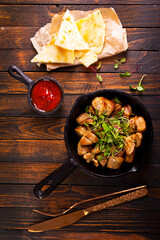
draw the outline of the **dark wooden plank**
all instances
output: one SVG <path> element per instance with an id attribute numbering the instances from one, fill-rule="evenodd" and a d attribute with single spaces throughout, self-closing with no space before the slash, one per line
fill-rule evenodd
<path id="1" fill-rule="evenodd" d="M 112 209 L 108 209 L 98 213 L 98 212 L 88 216 L 80 220 L 76 223 L 65 228 L 58 230 L 61 231 L 85 231 L 89 230 L 95 232 L 99 231 L 104 232 L 113 232 L 115 231 L 125 233 L 129 232 L 133 233 L 133 231 L 138 234 L 139 233 L 149 233 L 160 232 L 159 227 L 159 211 L 140 211 L 130 210 L 130 205 L 134 203 L 127 204 L 128 208 L 124 211 L 125 210 L 120 210 L 115 207 Z M 0 228 L 8 229 L 10 226 L 10 229 L 26 229 L 29 225 L 40 222 L 40 218 L 35 216 L 31 218 L 32 210 L 28 208 L 21 208 L 20 210 L 16 207 L 12 208 L 7 209 L 7 208 L 2 209 L 2 214 L 10 215 L 10 219 L 6 221 L 3 220 L 3 225 L 0 226 Z M 140 199 L 139 202 L 143 203 L 147 199 Z M 118 216 L 118 222 L 116 221 Z M 32 235 L 33 237 L 33 232 Z"/>
<path id="2" fill-rule="evenodd" d="M 8 128 L 4 124 L 4 128 L 3 133 L 1 130 L 0 151 L 0 162 L 18 162 L 22 161 L 24 162 L 29 161 L 33 162 L 35 161 L 44 162 L 62 163 L 67 157 L 67 152 L 64 141 L 63 128 L 62 125 L 61 129 L 57 135 L 57 133 L 58 126 L 54 126 L 55 130 L 51 130 L 50 132 L 46 133 L 45 126 L 43 130 L 43 124 L 42 129 L 39 134 L 34 131 L 26 134 L 23 129 L 18 125 L 11 127 L 9 132 Z M 160 134 L 160 121 L 153 121 L 154 131 L 155 134 L 154 139 L 153 149 L 147 157 L 146 164 L 159 164 L 159 156 Z M 44 140 L 33 140 L 37 138 Z M 62 140 L 57 140 L 56 138 L 60 138 Z M 45 139 L 45 135 L 49 140 Z M 54 132 L 56 132 L 56 137 L 54 133 Z M 8 139 L 14 139 L 12 140 L 6 140 Z M 20 138 L 22 140 L 16 140 Z M 10 125 L 12 124 L 10 121 Z M 44 131 L 44 136 L 43 134 Z"/>
<path id="3" fill-rule="evenodd" d="M 122 66 L 120 70 L 123 71 L 131 71 L 135 70 L 137 64 L 139 65 L 139 69 L 138 69 L 137 73 L 159 73 L 160 71 L 160 53 L 159 55 L 157 51 L 128 51 L 108 58 L 102 59 L 102 66 L 100 70 L 100 72 L 115 72 L 114 67 L 113 69 L 115 59 L 119 59 L 123 57 L 127 57 L 127 63 Z M 9 66 L 14 64 L 23 69 L 23 71 L 46 71 L 46 69 L 44 65 L 43 64 L 40 68 L 35 64 L 31 63 L 31 59 L 33 58 L 36 53 L 35 53 L 34 49 L 30 50 L 17 49 L 2 49 L 1 51 L 0 64 L 0 71 L 7 71 Z M 82 72 L 86 72 L 90 71 L 83 66 L 81 65 L 78 66 L 68 67 L 64 68 L 60 68 L 56 71 Z"/>
<path id="4" fill-rule="evenodd" d="M 63 8 L 72 10 L 76 9 L 81 10 L 91 10 L 96 8 L 105 7 L 114 7 L 118 15 L 121 20 L 124 27 L 160 27 L 160 18 L 159 14 L 160 6 L 158 5 L 99 5 L 94 5 L 88 4 L 90 5 L 1 5 L 1 15 L 0 24 L 3 28 L 3 26 L 24 26 L 28 27 L 33 25 L 36 26 L 41 27 L 47 23 L 51 21 L 52 14 L 57 13 L 65 9 Z"/>
<path id="5" fill-rule="evenodd" d="M 15 4 L 19 5 L 26 4 L 31 4 L 35 5 L 44 4 L 62 4 L 62 1 L 58 0 L 54 0 L 54 3 L 53 0 L 1 0 L 1 4 Z M 141 4 L 146 5 L 155 4 L 159 4 L 159 0 L 147 0 L 149 1 L 141 0 L 129 0 L 125 1 L 117 0 L 107 0 L 107 4 L 125 4 Z M 82 4 L 106 4 L 106 0 L 88 0 L 86 3 L 86 0 L 76 0 L 72 2 L 73 5 Z M 63 4 L 71 4 L 71 1 L 69 0 L 63 0 Z"/>
<path id="6" fill-rule="evenodd" d="M 10 185 L 4 186 L 2 185 L 0 190 L 1 202 L 1 212 L 6 213 L 6 217 L 0 216 L 0 228 L 9 229 L 26 229 L 30 224 L 41 221 L 47 218 L 33 212 L 33 209 L 37 209 L 55 214 L 65 210 L 66 208 L 79 201 L 93 197 L 125 189 L 124 187 L 109 187 L 105 188 L 101 186 L 59 186 L 57 190 L 54 191 L 54 198 L 51 194 L 48 198 L 41 200 L 36 198 L 33 193 L 33 186 L 23 185 L 18 186 Z M 93 214 L 86 218 L 85 218 L 73 225 L 69 226 L 65 229 L 61 229 L 61 231 L 67 230 L 72 231 L 76 230 L 81 231 L 86 228 L 91 229 L 95 232 L 100 231 L 109 232 L 114 230 L 116 224 L 117 232 L 132 232 L 134 225 L 141 225 L 136 228 L 135 232 L 152 232 L 156 231 L 159 232 L 158 226 L 160 206 L 159 208 L 160 189 L 154 188 L 149 188 L 149 196 L 144 199 L 140 199 L 133 202 L 127 203 Z M 106 201 L 106 199 L 81 205 L 80 208 L 84 208 L 98 203 Z M 119 223 L 117 225 L 117 212 L 118 214 Z M 128 221 L 132 213 L 132 220 Z M 152 218 L 150 214 L 152 211 Z M 147 230 L 148 225 L 149 229 Z"/>
<path id="7" fill-rule="evenodd" d="M 29 39 L 35 35 L 35 34 L 39 29 L 39 27 L 1 27 L 0 30 L 0 48 L 5 49 L 32 49 L 33 47 L 30 40 Z M 127 36 L 128 40 L 129 50 L 160 50 L 160 44 L 159 40 L 160 34 L 160 28 L 128 28 L 126 29 L 127 33 Z"/>
<path id="8" fill-rule="evenodd" d="M 63 127 L 62 125 L 61 129 L 57 135 L 58 130 L 57 126 L 53 125 L 53 129 L 49 132 L 46 131 L 46 127 L 40 125 L 42 129 L 39 134 L 35 131 L 31 131 L 26 134 L 22 126 L 22 129 L 18 124 L 8 129 L 4 123 L 3 129 L 4 127 L 3 133 L 1 130 L 0 151 L 0 161 L 3 162 L 22 162 L 20 161 L 26 162 L 30 161 L 31 162 L 37 161 L 42 162 L 63 163 L 67 156 L 67 152 L 64 141 Z M 146 160 L 146 164 L 159 164 L 159 157 L 160 135 L 160 121 L 153 121 L 154 131 L 155 132 L 153 148 Z M 37 138 L 38 139 L 44 139 L 42 140 L 32 140 Z M 56 138 L 60 138 L 62 140 L 57 140 Z M 12 120 L 9 125 L 12 125 Z M 14 139 L 12 140 L 5 140 L 7 139 Z M 31 140 L 25 140 L 29 138 Z M 50 139 L 51 140 L 47 140 L 47 138 Z M 23 140 L 16 140 L 21 139 Z"/>
<path id="9" fill-rule="evenodd" d="M 26 207 L 34 209 L 39 208 L 37 209 L 49 213 L 56 214 L 60 213 L 68 208 L 72 205 L 80 201 L 98 196 L 102 196 L 102 195 L 124 190 L 130 188 L 126 188 L 123 186 L 115 187 L 111 186 L 107 186 L 104 190 L 104 186 L 85 186 L 65 185 L 61 185 L 56 189 L 54 191 L 54 196 L 50 195 L 46 198 L 42 200 L 35 197 L 33 193 L 33 189 L 34 185 L 19 185 L 9 184 L 7 185 L 1 185 L 0 191 L 1 203 L 0 207 L 8 208 L 17 207 Z M 153 200 L 158 203 L 160 196 L 160 188 L 148 188 L 150 199 L 146 199 L 149 201 L 144 201 L 142 205 L 137 201 L 129 207 L 133 210 L 141 210 L 146 211 L 146 210 L 150 211 L 154 210 L 160 211 L 160 207 L 159 204 L 153 204 Z M 90 202 L 81 204 L 73 209 L 76 210 L 88 207 L 94 204 L 101 203 L 117 196 L 105 198 Z M 123 205 L 115 207 L 118 209 L 126 209 L 126 207 L 123 203 Z M 59 200 L 57 203 L 57 199 Z"/>
<path id="10" fill-rule="evenodd" d="M 24 117 L 19 118 L 15 118 L 11 117 L 12 118 L 8 118 L 4 117 L 6 118 L 0 118 L 0 139 L 3 140 L 3 139 L 8 140 L 54 140 L 63 139 L 64 128 L 66 120 L 65 118 L 54 118 L 54 121 L 53 118 L 22 118 Z M 160 133 L 158 128 L 160 127 L 160 121 L 154 121 L 155 128 L 157 135 L 159 135 L 160 137 Z"/>
<path id="11" fill-rule="evenodd" d="M 109 88 L 113 88 L 121 90 L 130 93 L 134 93 L 129 90 L 129 85 L 133 85 L 133 86 L 137 85 L 139 81 L 143 74 L 136 74 L 138 73 L 133 74 L 128 78 L 124 78 L 120 77 L 118 72 L 112 73 L 100 73 L 103 78 L 103 82 L 101 85 L 93 73 L 87 72 L 89 73 L 83 73 L 77 72 L 73 73 L 69 72 L 63 73 L 65 72 L 55 72 L 53 71 L 48 73 L 44 72 L 24 72 L 28 77 L 34 80 L 37 79 L 42 78 L 46 76 L 52 77 L 58 80 L 62 86 L 64 90 L 65 94 L 77 94 L 93 92 L 97 90 Z M 0 72 L 0 94 L 27 94 L 27 89 L 26 85 L 17 80 L 13 78 L 6 72 Z M 159 95 L 160 87 L 160 74 L 147 74 L 143 81 L 143 85 L 145 86 L 146 90 L 143 94 L 152 95 Z M 74 84 L 74 89 L 73 87 Z"/>
<path id="12" fill-rule="evenodd" d="M 31 107 L 28 103 L 27 96 L 25 95 L 0 95 L 0 103 L 1 101 L 0 110 L 0 115 L 6 117 L 14 117 L 19 116 L 28 117 L 30 116 L 41 117 L 40 113 L 39 116 L 35 111 L 31 109 Z M 160 117 L 159 106 L 160 102 L 159 100 L 159 96 L 151 96 L 139 95 L 135 97 L 138 98 L 146 107 L 150 113 L 153 119 L 154 118 L 158 118 Z M 65 95 L 63 104 L 62 105 L 60 109 L 54 114 L 55 115 L 48 116 L 52 118 L 57 117 L 67 117 L 70 111 L 73 104 L 78 97 L 80 95 Z"/>
<path id="13" fill-rule="evenodd" d="M 83 172 L 79 169 L 75 169 L 66 179 L 62 184 L 85 185 L 91 186 L 91 185 L 114 186 L 124 186 L 129 187 L 147 184 L 148 187 L 160 187 L 160 179 L 159 175 L 160 167 L 159 165 L 144 165 L 140 171 L 134 173 L 119 177 L 113 178 L 100 178 L 91 176 Z M 22 162 L 24 161 L 18 162 L 0 162 L 0 183 L 10 184 L 35 184 L 54 171 L 61 165 L 60 163 L 46 162 L 38 162 L 38 157 L 36 162 Z M 64 162 L 66 160 L 62 159 L 60 160 Z"/>
<path id="14" fill-rule="evenodd" d="M 159 238 L 159 233 L 147 232 L 149 233 L 134 233 L 136 232 L 130 233 L 132 232 L 127 233 L 115 232 L 109 233 L 104 230 L 103 232 L 98 231 L 96 232 L 90 232 L 87 228 L 87 231 L 83 232 L 78 231 L 74 232 L 63 230 L 54 231 L 54 234 L 53 231 L 42 233 L 35 233 L 33 234 L 26 231 L 28 230 L 0 230 L 0 236 L 3 240 L 7 240 L 12 239 L 13 235 L 14 236 L 16 240 L 33 240 L 33 236 L 39 240 L 56 240 L 63 240 L 61 239 L 68 240 L 80 240 L 78 239 L 87 240 L 94 240 L 101 239 L 106 240 L 110 239 L 115 240 L 122 240 L 120 239 L 126 240 L 130 239 L 135 240 L 145 240 L 149 239 L 156 240 Z"/>
<path id="15" fill-rule="evenodd" d="M 57 163 L 62 162 L 67 158 L 67 151 L 65 145 L 64 140 L 13 140 L 15 141 L 9 140 L 1 140 L 0 143 L 0 161 L 3 162 L 27 161 L 37 161 L 41 162 L 46 161 Z"/>
<path id="16" fill-rule="evenodd" d="M 88 216 L 74 224 L 60 230 L 61 231 L 65 230 L 74 231 L 85 231 L 89 229 L 94 232 L 100 231 L 109 232 L 114 230 L 124 232 L 126 233 L 135 231 L 135 233 L 142 232 L 160 232 L 159 226 L 159 222 L 160 218 L 159 198 L 151 195 L 145 198 L 113 207 L 113 208 L 101 211 Z M 0 228 L 9 229 L 26 229 L 30 225 L 37 222 L 41 221 L 48 218 L 32 212 L 33 208 L 38 207 L 38 206 L 48 211 L 52 211 L 56 212 L 56 210 L 60 211 L 70 205 L 70 199 L 73 193 L 74 202 L 78 201 L 84 198 L 86 199 L 91 195 L 96 196 L 100 193 L 104 194 L 104 188 L 99 189 L 94 187 L 90 191 L 89 187 L 85 189 L 86 188 L 75 187 L 75 189 L 67 189 L 67 194 L 64 193 L 65 189 L 59 189 L 59 191 L 63 190 L 64 198 L 61 202 L 62 197 L 62 193 L 57 199 L 57 194 L 54 195 L 54 199 L 50 197 L 48 200 L 38 200 L 34 203 L 32 202 L 31 206 L 25 201 L 26 205 L 22 201 L 25 195 L 27 199 L 33 198 L 32 188 L 28 189 L 24 188 L 26 191 L 29 190 L 29 192 L 25 192 L 22 197 L 16 189 L 16 191 L 19 196 L 13 207 L 5 207 L 0 210 L 2 214 L 0 218 Z M 5 201 L 5 191 L 3 194 L 2 201 Z M 3 215 L 4 213 L 7 217 L 4 219 Z M 113 189 L 110 191 L 115 191 L 115 188 L 111 188 Z M 94 191 L 98 190 L 96 194 L 95 195 Z M 118 223 L 117 220 L 117 213 L 118 215 Z"/>
<path id="17" fill-rule="evenodd" d="M 44 140 L 47 139 L 53 140 L 58 139 L 63 139 L 64 126 L 65 124 L 66 119 L 64 118 L 54 118 L 25 118 L 21 117 L 23 118 L 0 118 L 0 139 L 6 139 L 4 140 L 11 139 L 31 139 L 29 140 L 37 139 L 35 140 L 42 139 Z"/>

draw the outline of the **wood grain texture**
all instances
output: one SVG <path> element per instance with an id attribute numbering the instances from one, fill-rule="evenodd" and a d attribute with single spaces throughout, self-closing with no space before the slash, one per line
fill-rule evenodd
<path id="1" fill-rule="evenodd" d="M 40 140 L 36 140 L 37 132 L 32 131 L 32 137 L 29 133 L 27 134 L 16 130 L 16 126 L 11 128 L 14 134 L 13 135 L 8 135 L 8 130 L 4 127 L 3 133 L 1 133 L 0 148 L 0 162 L 31 161 L 46 161 L 51 162 L 62 163 L 67 157 L 67 151 L 65 146 L 64 139 L 63 130 L 58 136 L 59 140 L 55 139 L 54 133 L 46 133 L 46 130 L 42 128 L 40 136 L 42 139 Z M 159 150 L 158 146 L 160 145 L 160 121 L 153 121 L 154 133 L 154 141 L 153 148 L 147 159 L 147 163 L 152 164 L 159 164 Z M 42 134 L 43 130 L 45 135 L 51 140 L 45 139 Z M 54 126 L 55 130 L 57 128 Z"/>
<path id="2" fill-rule="evenodd" d="M 61 185 L 57 188 L 59 189 L 55 189 L 53 194 L 42 200 L 35 197 L 33 190 L 34 185 L 20 185 L 9 184 L 7 186 L 2 184 L 0 190 L 1 202 L 0 207 L 25 207 L 26 205 L 30 208 L 34 209 L 38 206 L 38 210 L 43 211 L 47 213 L 54 214 L 58 214 L 70 207 L 70 206 L 83 200 L 89 199 L 91 198 L 124 190 L 128 189 L 130 188 L 107 186 L 106 188 L 103 186 L 87 186 Z M 153 200 L 157 203 L 160 196 L 160 192 L 159 188 L 148 188 L 150 198 L 142 204 L 138 203 L 138 201 L 134 201 L 136 202 L 130 206 L 132 210 L 141 210 L 141 209 L 150 211 L 155 210 L 159 211 L 160 209 L 159 204 L 149 204 Z M 119 195 L 116 196 L 108 197 L 86 203 L 81 204 L 76 207 L 71 211 L 86 208 L 92 205 L 103 202 L 116 197 Z M 116 208 L 119 209 L 126 209 L 125 203 L 122 205 L 117 205 Z M 43 215 L 40 215 L 34 212 L 34 214 L 38 216 L 43 217 Z M 23 203 L 26 202 L 26 204 Z"/>
<path id="3" fill-rule="evenodd" d="M 22 118 L 14 118 L 10 117 L 12 118 L 0 118 L 0 130 L 1 128 L 0 135 L 0 139 L 3 140 L 33 140 L 60 140 L 64 139 L 64 128 L 66 120 L 65 118 L 45 118 Z M 160 136 L 160 133 L 158 128 L 160 127 L 160 120 L 158 120 L 153 122 L 156 129 L 156 133 Z"/>
<path id="4" fill-rule="evenodd" d="M 33 23 L 35 27 L 41 27 L 47 23 L 50 22 L 53 15 L 53 13 L 57 13 L 65 9 L 75 10 L 73 9 L 81 10 L 92 10 L 96 8 L 105 7 L 113 7 L 116 11 L 124 27 L 160 27 L 160 14 L 159 16 L 160 5 L 99 5 L 92 5 L 87 5 L 1 5 L 0 11 L 1 15 L 0 22 L 0 26 L 18 26 L 33 27 Z"/>
<path id="5" fill-rule="evenodd" d="M 136 64 L 140 65 L 139 66 L 137 73 L 159 73 L 160 71 L 160 53 L 159 55 L 157 51 L 129 51 L 107 58 L 101 60 L 102 64 L 101 68 L 99 72 L 115 72 L 114 68 L 114 64 L 116 59 L 121 59 L 122 57 L 126 57 L 127 59 L 127 64 L 125 64 L 121 67 L 121 71 L 134 71 L 136 68 Z M 40 68 L 35 64 L 31 63 L 31 59 L 33 58 L 36 53 L 32 48 L 32 50 L 14 49 L 2 49 L 1 51 L 0 64 L 0 71 L 8 71 L 8 67 L 11 65 L 16 65 L 24 71 L 46 71 L 46 69 L 44 65 L 43 64 Z M 83 66 L 81 65 L 78 66 L 60 68 L 56 71 L 71 72 L 88 72 L 90 71 Z"/>
<path id="6" fill-rule="evenodd" d="M 63 240 L 61 239 L 70 240 L 80 240 L 78 239 L 87 240 L 99 240 L 101 239 L 106 240 L 110 239 L 115 240 L 122 240 L 120 239 L 126 240 L 130 239 L 135 240 L 149 240 L 147 239 L 157 240 L 159 237 L 159 233 L 147 232 L 149 233 L 137 233 L 133 232 L 128 233 L 124 233 L 116 231 L 117 232 L 112 233 L 105 231 L 105 230 L 101 232 L 99 231 L 94 233 L 89 231 L 72 231 L 63 230 L 59 230 L 53 232 L 53 231 L 42 233 L 34 233 L 34 238 L 40 240 L 56 240 Z M 27 230 L 9 230 L 11 231 L 5 230 L 0 230 L 0 237 L 4 240 L 12 239 L 12 236 L 15 236 L 16 240 L 33 240 L 33 234 L 28 232 Z"/>
<path id="7" fill-rule="evenodd" d="M 58 0 L 1 0 L 0 11 L 0 91 L 0 220 L 0 240 L 39 240 L 44 239 L 53 240 L 95 240 L 108 239 L 119 240 L 123 239 L 142 240 L 158 240 L 160 235 L 159 225 L 160 221 L 160 168 L 159 157 L 160 135 L 160 57 L 159 53 L 160 47 L 160 14 L 160 0 L 130 0 L 126 1 L 114 0 L 77 0 L 73 1 L 67 0 L 62 1 Z M 105 88 L 120 89 L 136 96 L 147 108 L 153 120 L 155 137 L 153 147 L 144 162 L 142 169 L 138 172 L 117 178 L 96 178 L 89 175 L 77 168 L 46 198 L 41 200 L 34 196 L 33 191 L 34 185 L 59 167 L 67 160 L 68 156 L 64 141 L 64 127 L 66 119 L 74 102 L 79 95 Z M 123 25 L 127 29 L 129 48 L 127 52 L 102 60 L 102 66 L 99 71 L 104 81 L 100 84 L 90 70 L 82 66 L 63 68 L 47 73 L 44 66 L 39 67 L 29 62 L 36 53 L 29 39 L 33 36 L 38 29 L 51 21 L 53 13 L 57 13 L 64 9 L 73 9 L 88 10 L 101 7 L 114 7 Z M 149 196 L 144 199 L 140 199 L 93 214 L 68 227 L 55 231 L 31 234 L 26 229 L 30 225 L 48 218 L 33 212 L 34 208 L 48 212 L 58 213 L 76 202 L 93 197 L 145 184 L 149 187 Z M 26 99 L 27 89 L 23 84 L 8 75 L 8 67 L 13 64 L 17 65 L 33 80 L 46 76 L 54 77 L 62 84 L 65 94 L 64 102 L 60 110 L 54 116 L 45 117 L 36 114 L 30 107 Z M 134 93 L 129 90 L 128 85 L 136 86 L 144 72 L 148 74 L 143 81 L 146 91 L 142 94 Z M 138 62 L 138 72 L 129 78 L 120 78 L 118 72 L 134 71 Z M 119 59 L 126 56 L 127 62 L 116 71 L 113 69 L 115 59 Z M 79 208 L 91 206 L 87 204 Z"/>
<path id="8" fill-rule="evenodd" d="M 3 224 L 6 228 L 15 229 L 23 229 L 27 228 L 30 224 L 41 221 L 48 218 L 33 212 L 33 209 L 37 208 L 43 211 L 47 212 L 51 212 L 55 214 L 63 211 L 74 203 L 92 197 L 98 196 L 117 191 L 124 189 L 125 188 L 113 187 L 108 187 L 105 189 L 101 186 L 77 186 L 79 187 L 71 186 L 60 186 L 59 189 L 54 192 L 54 196 L 50 195 L 47 200 L 40 200 L 35 197 L 32 190 L 34 186 L 22 186 L 8 185 L 6 189 L 7 193 L 6 195 L 5 187 L 1 187 L 0 194 L 2 202 L 1 207 L 5 206 L 3 211 L 10 211 L 10 214 L 5 219 L 5 220 L 0 217 L 0 223 L 4 220 Z M 110 209 L 104 210 L 98 213 L 90 215 L 90 216 L 81 220 L 75 224 L 71 225 L 64 229 L 61 229 L 61 231 L 66 230 L 72 231 L 77 230 L 78 226 L 80 231 L 84 229 L 89 225 L 93 232 L 99 231 L 109 232 L 115 229 L 116 220 L 116 216 L 119 211 L 119 225 L 116 226 L 118 231 L 127 232 L 131 232 L 133 227 L 130 223 L 129 218 L 134 211 L 134 217 L 132 216 L 137 225 L 141 223 L 141 232 L 153 232 L 157 230 L 159 233 L 158 224 L 159 218 L 158 213 L 160 209 L 158 202 L 159 197 L 157 196 L 160 194 L 158 188 L 149 188 L 149 196 L 145 197 L 145 201 L 141 199 L 114 207 Z M 91 203 L 84 204 L 79 208 L 84 208 L 97 203 L 93 202 Z M 98 200 L 98 203 L 106 201 L 106 199 Z M 17 218 L 13 222 L 12 220 L 16 214 Z M 152 212 L 152 216 L 151 218 L 150 212 Z M 62 192 L 64 197 L 62 199 Z M 145 229 L 149 226 L 148 230 Z M 135 231 L 138 232 L 139 228 Z M 8 197 L 8 193 L 11 196 Z M 24 200 L 26 203 L 24 206 Z M 78 211 L 78 208 L 74 209 Z"/>
<path id="9" fill-rule="evenodd" d="M 30 38 L 34 36 L 35 34 L 39 29 L 39 27 L 14 27 L 14 31 L 13 32 L 13 27 L 1 27 L 0 30 L 0 48 L 3 49 L 32 49 L 33 47 Z M 127 36 L 129 48 L 129 50 L 160 50 L 160 44 L 159 40 L 160 34 L 160 28 L 128 28 L 126 29 L 127 33 Z"/>
<path id="10" fill-rule="evenodd" d="M 119 177 L 113 178 L 100 178 L 91 176 L 85 173 L 79 169 L 75 169 L 65 180 L 62 184 L 81 185 L 86 185 L 90 186 L 94 185 L 111 186 L 121 186 L 130 187 L 134 186 L 145 185 L 145 184 L 149 187 L 160 187 L 160 178 L 159 176 L 160 166 L 155 164 L 156 165 L 144 165 L 142 169 L 138 172 Z M 62 163 L 45 162 L 39 162 L 37 157 L 37 162 L 22 162 L 24 161 L 18 162 L 0 162 L 0 183 L 7 184 L 35 184 L 37 183 L 61 166 L 61 164 L 65 162 L 65 160 L 61 158 Z M 150 161 L 147 158 L 146 161 Z"/>
<path id="11" fill-rule="evenodd" d="M 83 0 L 74 0 L 76 1 L 72 1 L 73 6 L 74 5 L 81 4 L 115 4 L 124 4 L 126 5 L 131 4 L 135 5 L 136 4 L 146 5 L 155 4 L 159 4 L 159 0 L 147 0 L 149 1 L 141 0 L 126 0 L 128 1 L 122 0 L 107 0 L 107 3 L 106 0 L 87 0 L 89 1 Z M 53 0 L 1 0 L 1 4 L 18 4 L 16 5 L 29 4 L 37 5 L 44 4 L 62 4 L 62 1 L 58 0 L 54 0 L 54 3 Z M 69 0 L 63 0 L 63 4 L 71 4 L 71 1 Z"/>
<path id="12" fill-rule="evenodd" d="M 4 94 L 6 95 L 0 95 L 0 103 L 1 101 L 0 110 L 0 115 L 4 117 L 40 117 L 41 119 L 41 115 L 36 113 L 35 111 L 31 109 L 31 107 L 28 102 L 27 97 L 26 95 L 8 95 Z M 159 96 L 147 96 L 143 95 L 139 94 L 141 95 L 135 96 L 135 97 L 146 106 L 147 110 L 151 113 L 152 118 L 160 118 L 159 105 L 160 105 Z M 75 101 L 79 96 L 80 95 L 65 95 L 64 97 L 64 101 L 60 109 L 56 111 L 54 115 L 49 116 L 43 119 L 59 117 L 67 117 Z"/>
<path id="13" fill-rule="evenodd" d="M 8 127 L 7 130 L 4 123 L 4 129 L 1 134 L 0 147 L 0 162 L 25 162 L 29 161 L 33 162 L 36 161 L 43 162 L 62 163 L 68 156 L 64 141 L 63 131 L 59 134 L 55 136 L 54 132 L 58 132 L 55 130 L 49 133 L 45 128 L 43 130 L 43 124 L 41 132 L 38 135 L 37 131 L 31 131 L 33 134 L 24 132 L 16 129 L 20 129 L 19 125 L 10 128 L 10 132 L 14 135 L 9 134 Z M 154 133 L 155 133 L 153 147 L 146 160 L 146 164 L 159 164 L 159 157 L 160 135 L 160 121 L 153 121 Z M 36 138 L 41 138 L 41 140 L 37 140 Z M 55 125 L 53 129 L 56 129 Z M 57 140 L 56 138 L 60 139 L 62 140 Z M 50 139 L 51 140 L 47 140 L 47 138 Z"/>
<path id="14" fill-rule="evenodd" d="M 93 92 L 97 90 L 105 89 L 110 88 L 118 89 L 130 93 L 135 94 L 136 92 L 131 92 L 128 85 L 136 86 L 143 74 L 133 73 L 130 77 L 126 78 L 120 77 L 118 71 L 115 71 L 115 73 L 100 73 L 103 78 L 103 83 L 102 81 L 101 85 L 93 73 L 89 72 L 84 73 L 78 72 L 73 73 L 71 72 L 66 72 L 64 75 L 64 72 L 57 72 L 53 71 L 48 73 L 44 72 L 25 72 L 26 75 L 33 80 L 39 79 L 45 77 L 51 77 L 57 79 L 62 86 L 65 94 L 77 94 Z M 0 94 L 27 94 L 27 89 L 26 85 L 17 80 L 12 77 L 6 72 L 0 72 Z M 160 87 L 160 74 L 147 74 L 143 80 L 143 84 L 146 90 L 142 95 L 159 95 Z M 74 83 L 74 88 L 72 87 Z"/>
<path id="15" fill-rule="evenodd" d="M 142 211 L 138 211 L 127 209 L 125 211 L 114 208 L 110 209 L 106 209 L 102 214 L 102 212 L 95 213 L 84 218 L 80 220 L 76 223 L 65 228 L 58 230 L 63 231 L 65 230 L 78 232 L 82 231 L 86 232 L 89 227 L 93 234 L 98 231 L 101 232 L 110 232 L 133 233 L 133 231 L 138 234 L 139 233 L 148 233 L 153 232 L 151 233 L 158 232 L 159 234 L 159 211 L 146 211 L 142 215 Z M 32 209 L 28 208 L 21 208 L 20 210 L 16 207 L 14 208 L 9 208 L 7 209 L 3 208 L 2 213 L 3 214 L 7 213 L 8 217 L 10 212 L 10 217 L 7 221 L 3 221 L 4 228 L 7 229 L 10 225 L 10 229 L 27 229 L 28 226 L 39 222 L 43 219 L 36 216 L 32 217 L 27 217 L 32 215 Z M 134 230 L 134 222 L 138 226 Z M 117 225 L 117 215 L 119 221 Z M 144 201 L 144 199 L 137 201 Z M 152 212 L 152 217 L 150 216 L 151 212 Z M 132 221 L 130 220 L 132 215 Z M 129 207 L 131 205 L 128 205 L 128 209 Z"/>

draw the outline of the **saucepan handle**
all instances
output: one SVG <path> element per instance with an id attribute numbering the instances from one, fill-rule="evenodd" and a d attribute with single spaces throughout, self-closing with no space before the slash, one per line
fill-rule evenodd
<path id="1" fill-rule="evenodd" d="M 67 161 L 66 162 L 52 173 L 45 178 L 35 186 L 34 190 L 33 190 L 35 195 L 39 198 L 41 199 L 47 197 L 62 181 L 76 168 L 76 164 L 74 164 L 74 160 L 73 162 L 72 159 Z"/>
<path id="2" fill-rule="evenodd" d="M 8 72 L 11 76 L 20 81 L 23 83 L 25 83 L 28 87 L 34 83 L 34 81 L 29 78 L 29 77 L 24 74 L 22 70 L 21 70 L 16 66 L 10 65 L 12 66 L 9 66 Z"/>

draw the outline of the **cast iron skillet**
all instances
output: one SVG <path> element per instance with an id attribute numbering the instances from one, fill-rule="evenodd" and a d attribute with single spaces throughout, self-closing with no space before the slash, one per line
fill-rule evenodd
<path id="1" fill-rule="evenodd" d="M 117 90 L 107 89 L 102 90 L 80 96 L 75 102 L 71 110 L 66 122 L 64 134 L 65 143 L 67 148 L 69 157 L 67 161 L 59 168 L 48 176 L 35 186 L 34 191 L 35 195 L 40 198 L 44 198 L 55 189 L 57 185 L 61 183 L 76 167 L 79 167 L 85 172 L 96 177 L 111 178 L 138 171 L 142 166 L 143 162 L 151 147 L 153 142 L 153 128 L 151 118 L 147 110 L 141 102 L 131 95 L 121 91 Z M 133 164 L 123 163 L 120 169 L 116 170 L 113 170 L 101 167 L 96 168 L 91 164 L 86 163 L 81 156 L 77 155 L 77 144 L 79 139 L 74 130 L 77 126 L 76 119 L 79 115 L 79 114 L 84 112 L 87 105 L 90 105 L 93 98 L 98 96 L 102 96 L 111 99 L 117 97 L 122 103 L 131 105 L 134 113 L 139 116 L 143 116 L 146 122 L 147 128 L 146 132 L 144 133 L 143 142 L 141 147 L 137 148 Z M 44 185 L 48 189 L 43 190 Z"/>

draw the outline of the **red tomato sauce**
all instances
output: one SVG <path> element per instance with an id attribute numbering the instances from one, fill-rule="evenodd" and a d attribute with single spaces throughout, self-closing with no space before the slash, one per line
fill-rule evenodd
<path id="1" fill-rule="evenodd" d="M 48 112 L 56 108 L 60 102 L 62 96 L 60 88 L 56 83 L 50 80 L 40 80 L 34 85 L 32 90 L 31 93 L 31 99 L 34 106 L 38 109 L 43 111 Z"/>

